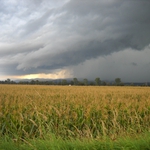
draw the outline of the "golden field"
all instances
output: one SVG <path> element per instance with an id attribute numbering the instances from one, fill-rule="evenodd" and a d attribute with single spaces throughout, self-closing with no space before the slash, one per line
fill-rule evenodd
<path id="1" fill-rule="evenodd" d="M 46 136 L 53 135 L 64 138 L 95 138 L 110 137 L 111 139 L 115 139 L 121 136 L 127 136 L 125 135 L 133 136 L 142 133 L 146 131 L 150 131 L 150 87 L 131 87 L 99 86 L 53 86 L 19 85 L 0 85 L 0 136 L 8 136 L 14 139 L 21 138 L 21 139 L 28 138 L 45 138 Z"/>

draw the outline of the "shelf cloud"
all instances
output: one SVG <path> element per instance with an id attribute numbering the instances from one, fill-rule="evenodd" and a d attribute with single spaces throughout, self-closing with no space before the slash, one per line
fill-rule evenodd
<path id="1" fill-rule="evenodd" d="M 98 76 L 103 79 L 112 79 L 119 76 L 121 78 L 125 81 L 150 81 L 149 75 L 150 73 L 150 62 L 148 55 L 150 56 L 150 2 L 147 0 L 126 1 L 120 0 L 81 0 L 32 0 L 34 1 L 16 0 L 8 1 L 0 0 L 0 26 L 2 30 L 0 33 L 0 76 L 21 76 L 31 74 L 55 74 L 62 70 L 66 70 L 71 77 L 83 77 L 94 78 Z"/>

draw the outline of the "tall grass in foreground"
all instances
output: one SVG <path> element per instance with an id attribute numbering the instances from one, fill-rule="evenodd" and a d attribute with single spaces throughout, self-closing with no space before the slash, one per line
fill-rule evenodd
<path id="1" fill-rule="evenodd" d="M 10 139 L 0 139 L 0 150 L 150 150 L 150 133 L 145 133 L 138 137 L 138 139 L 127 138 L 122 138 L 116 141 L 113 141 L 109 139 L 107 139 L 104 141 L 102 141 L 94 139 L 88 140 L 89 139 L 77 140 L 62 140 L 60 137 L 59 139 L 54 137 L 49 140 L 49 139 L 44 140 L 38 139 L 33 139 L 28 140 L 23 143 L 15 143 Z"/>
<path id="2" fill-rule="evenodd" d="M 150 131 L 150 88 L 132 87 L 75 87 L 64 86 L 66 87 L 56 86 L 36 86 L 4 85 L 0 85 L 0 136 L 2 137 L 6 136 L 13 139 L 14 141 L 37 138 L 44 139 L 48 136 L 54 135 L 58 138 L 60 137 L 63 139 L 84 139 L 82 138 L 91 139 L 100 139 L 102 140 L 108 137 L 113 140 L 115 140 L 120 137 L 127 136 L 133 137 L 146 131 Z"/>

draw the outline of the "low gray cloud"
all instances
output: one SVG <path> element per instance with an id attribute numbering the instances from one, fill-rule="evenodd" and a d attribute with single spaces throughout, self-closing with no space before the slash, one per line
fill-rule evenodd
<path id="1" fill-rule="evenodd" d="M 136 66 L 137 66 L 137 63 L 133 62 L 132 61 L 131 65 Z"/>
<path id="2" fill-rule="evenodd" d="M 5 5 L 5 8 L 0 9 L 0 27 L 4 29 L 0 34 L 0 62 L 1 72 L 12 75 L 19 74 L 19 75 L 35 73 L 48 73 L 57 69 L 70 68 L 74 70 L 78 65 L 83 64 L 88 61 L 97 61 L 99 57 L 111 56 L 113 53 L 122 51 L 129 48 L 134 50 L 135 54 L 139 51 L 143 51 L 145 55 L 144 48 L 150 44 L 150 2 L 146 0 L 142 1 L 141 0 L 131 1 L 121 1 L 115 0 L 111 1 L 99 0 L 85 0 L 81 1 L 77 0 L 50 1 L 46 0 L 22 1 L 15 0 L 12 2 L 7 2 L 3 0 L 0 3 L 0 8 Z M 131 61 L 130 63 L 134 67 L 141 64 L 138 62 Z M 96 72 L 93 76 L 98 76 Z"/>
<path id="3" fill-rule="evenodd" d="M 150 72 L 149 58 L 150 52 L 150 47 L 147 47 L 141 51 L 137 51 L 130 49 L 126 49 L 123 51 L 115 52 L 110 55 L 105 56 L 103 57 L 101 56 L 96 59 L 88 60 L 81 64 L 75 66 L 73 74 L 78 77 L 86 78 L 91 79 L 95 79 L 95 77 L 99 77 L 103 80 L 107 80 L 114 81 L 116 77 L 120 77 L 121 78 L 123 82 L 147 82 L 150 80 L 149 76 Z"/>
<path id="4" fill-rule="evenodd" d="M 21 28 L 25 29 L 24 30 L 23 34 L 21 36 L 25 35 L 32 34 L 36 31 L 37 31 L 44 26 L 47 22 L 52 13 L 53 13 L 52 10 L 49 10 L 46 12 L 40 17 L 35 20 L 31 20 Z"/>

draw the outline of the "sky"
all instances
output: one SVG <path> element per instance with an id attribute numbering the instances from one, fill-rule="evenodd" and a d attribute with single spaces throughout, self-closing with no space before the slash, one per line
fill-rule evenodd
<path id="1" fill-rule="evenodd" d="M 124 82 L 150 82 L 150 0 L 6 0 L 0 0 L 0 71 L 0 80 L 4 80 L 8 78 L 13 79 L 50 78 L 48 79 L 67 78 L 81 78 L 94 79 L 99 76 L 101 80 L 115 80 L 118 76 Z"/>

